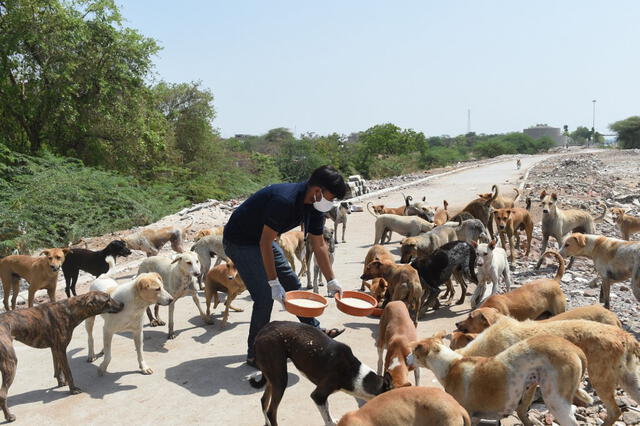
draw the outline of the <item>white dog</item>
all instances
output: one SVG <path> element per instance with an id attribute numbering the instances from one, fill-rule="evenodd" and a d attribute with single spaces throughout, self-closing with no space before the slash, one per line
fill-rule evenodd
<path id="1" fill-rule="evenodd" d="M 204 237 L 200 239 L 192 246 L 190 251 L 197 253 L 201 267 L 200 274 L 198 278 L 198 284 L 201 291 L 203 288 L 203 281 L 207 273 L 211 267 L 211 261 L 214 256 L 217 256 L 214 266 L 216 266 L 223 260 L 227 262 L 230 262 L 224 251 L 223 242 L 223 235 L 213 234 Z"/>
<path id="2" fill-rule="evenodd" d="M 168 258 L 156 256 L 150 257 L 142 261 L 138 270 L 138 274 L 149 272 L 158 272 L 162 278 L 165 288 L 174 299 L 169 305 L 169 317 L 168 338 L 171 339 L 175 338 L 173 317 L 174 317 L 175 302 L 180 298 L 184 296 L 191 295 L 203 321 L 208 324 L 212 323 L 210 319 L 204 312 L 200 304 L 195 286 L 195 283 L 201 271 L 199 259 L 197 254 L 193 252 L 189 252 L 179 254 L 172 260 Z M 154 309 L 155 319 L 151 312 L 151 308 L 147 308 L 147 314 L 153 327 L 166 324 L 159 317 L 159 306 L 157 303 Z"/>
<path id="3" fill-rule="evenodd" d="M 103 274 L 91 284 L 90 289 L 109 293 L 113 299 L 124 304 L 123 310 L 114 314 L 106 313 L 102 315 L 104 321 L 103 334 L 104 350 L 96 355 L 94 351 L 93 328 L 96 316 L 88 318 L 85 322 L 88 338 L 88 361 L 92 362 L 104 353 L 104 359 L 98 370 L 99 375 L 104 375 L 111 360 L 111 342 L 114 334 L 125 331 L 132 332 L 140 370 L 144 374 L 152 374 L 152 370 L 144 361 L 142 349 L 142 338 L 143 314 L 148 306 L 155 303 L 167 306 L 173 300 L 170 294 L 164 290 L 162 280 L 158 273 L 146 273 L 138 276 L 132 281 L 120 285 L 114 280 Z"/>
<path id="4" fill-rule="evenodd" d="M 512 280 L 511 273 L 509 267 L 507 252 L 502 247 L 496 247 L 496 239 L 487 244 L 479 244 L 476 249 L 477 255 L 476 262 L 478 266 L 477 276 L 478 278 L 478 284 L 470 302 L 473 309 L 480 305 L 484 297 L 486 283 L 490 281 L 493 283 L 491 295 L 497 294 L 498 286 L 501 276 L 503 276 L 507 291 L 510 291 Z"/>

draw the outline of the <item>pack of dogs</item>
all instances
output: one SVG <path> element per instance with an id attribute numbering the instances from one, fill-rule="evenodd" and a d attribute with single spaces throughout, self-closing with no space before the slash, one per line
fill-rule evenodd
<path id="1" fill-rule="evenodd" d="M 596 218 L 586 211 L 559 208 L 557 194 L 544 191 L 539 196 L 542 213 L 542 254 L 535 267 L 539 268 L 547 256 L 559 263 L 555 276 L 516 285 L 510 273 L 516 257 L 530 255 L 534 224 L 529 197 L 522 208 L 516 205 L 522 194 L 516 189 L 514 198 L 502 196 L 496 184 L 489 192 L 481 194 L 453 215 L 446 200 L 438 207 L 403 195 L 405 204 L 396 208 L 367 203 L 367 211 L 375 217 L 374 243 L 365 255 L 360 290 L 370 292 L 382 310 L 375 346 L 378 353 L 377 371 L 363 364 L 349 346 L 326 336 L 320 329 L 296 322 L 275 321 L 262 328 L 255 340 L 258 372 L 249 380 L 252 387 L 265 389 L 260 403 L 266 425 L 276 426 L 278 409 L 287 385 L 287 359 L 316 387 L 310 395 L 326 425 L 395 425 L 418 424 L 470 425 L 483 419 L 498 420 L 515 412 L 525 426 L 533 424 L 527 413 L 538 388 L 550 413 L 559 424 L 578 425 L 573 405 L 592 405 L 592 397 L 581 387 L 585 374 L 606 410 L 605 425 L 613 425 L 622 414 L 616 402 L 616 390 L 622 388 L 630 398 L 640 404 L 640 343 L 624 329 L 610 307 L 610 286 L 630 278 L 633 294 L 640 301 L 640 242 L 628 240 L 640 231 L 640 219 L 614 207 L 611 212 L 622 239 L 597 235 L 595 225 L 606 217 L 606 209 Z M 128 237 L 112 241 L 99 251 L 72 247 L 44 249 L 39 256 L 12 255 L 0 258 L 0 278 L 3 284 L 5 313 L 0 314 L 0 369 L 2 373 L 0 403 L 7 421 L 16 420 L 7 405 L 7 394 L 15 375 L 17 360 L 13 345 L 14 339 L 36 348 L 51 348 L 58 387 L 68 385 L 72 394 L 77 392 L 65 352 L 75 327 L 85 322 L 89 363 L 103 357 L 97 374 L 105 374 L 112 358 L 111 343 L 115 333 L 132 332 L 140 373 L 153 374 L 153 370 L 144 360 L 141 337 L 146 314 L 151 326 L 166 325 L 159 315 L 160 306 L 169 306 L 167 338 L 175 339 L 174 310 L 177 299 L 190 295 L 204 324 L 213 324 L 212 313 L 220 303 L 220 292 L 225 294 L 221 328 L 229 322 L 229 311 L 243 311 L 232 304 L 246 287 L 233 263 L 224 252 L 221 227 L 199 231 L 189 252 L 182 249 L 189 226 L 144 229 Z M 567 299 L 559 283 L 576 256 L 592 259 L 601 287 L 600 304 L 567 310 Z M 299 276 L 307 275 L 307 289 L 318 293 L 323 281 L 304 231 L 289 231 L 276 239 L 295 271 L 296 260 L 300 265 Z M 461 289 L 456 304 L 464 303 L 470 283 L 476 284 L 468 316 L 455 324 L 456 329 L 420 339 L 417 328 L 420 320 L 433 311 L 453 303 L 457 285 Z M 323 237 L 333 263 L 336 243 L 346 244 L 345 232 L 353 204 L 345 200 L 325 214 L 334 226 L 325 226 Z M 336 420 L 329 411 L 328 397 L 339 390 L 368 403 Z M 133 278 L 120 284 L 113 278 L 117 258 L 129 256 L 134 249 L 146 254 Z M 92 332 L 97 314 L 104 318 L 102 351 L 96 351 Z M 95 276 L 88 293 L 77 295 L 76 286 L 80 270 Z M 29 283 L 27 308 L 15 310 L 20 278 Z M 430 369 L 443 389 L 420 386 L 420 368 Z M 59 269 L 64 273 L 66 300 L 56 301 L 55 292 Z M 399 263 L 387 247 L 394 233 L 401 234 Z M 34 306 L 35 291 L 45 289 L 51 302 Z M 157 255 L 167 242 L 176 254 L 172 257 Z M 547 249 L 550 235 L 557 241 L 558 250 Z M 204 290 L 205 310 L 200 305 L 198 289 Z M 521 247 L 520 234 L 523 230 L 528 241 Z"/>

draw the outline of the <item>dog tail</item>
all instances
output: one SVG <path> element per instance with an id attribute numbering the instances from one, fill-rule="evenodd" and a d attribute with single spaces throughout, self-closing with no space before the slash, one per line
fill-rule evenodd
<path id="1" fill-rule="evenodd" d="M 499 190 L 497 185 L 493 184 L 495 185 L 492 185 L 492 193 L 491 201 L 495 200 L 499 194 Z"/>
<path id="2" fill-rule="evenodd" d="M 377 218 L 378 217 L 370 208 L 370 207 L 372 204 L 372 202 L 368 202 L 366 206 L 367 207 L 367 211 L 373 216 Z"/>
<path id="3" fill-rule="evenodd" d="M 516 193 L 516 195 L 514 199 L 513 200 L 514 203 L 518 200 L 521 194 L 519 190 L 517 188 L 513 188 L 513 189 Z"/>
<path id="4" fill-rule="evenodd" d="M 447 210 L 448 210 L 448 205 L 450 204 L 446 201 L 448 200 L 443 200 L 443 204 L 444 208 L 442 209 Z"/>
<path id="5" fill-rule="evenodd" d="M 526 206 L 526 210 L 530 211 L 532 202 L 530 197 L 527 197 L 525 202 Z"/>
<path id="6" fill-rule="evenodd" d="M 554 256 L 558 262 L 559 264 L 557 272 L 555 277 L 553 278 L 557 281 L 560 281 L 566 269 L 565 264 L 564 258 L 557 251 L 553 250 L 547 250 L 543 255 L 543 257 L 549 255 Z"/>
<path id="7" fill-rule="evenodd" d="M 189 218 L 191 221 L 186 227 L 182 228 L 182 232 L 183 234 L 194 224 L 194 220 L 193 216 L 189 216 Z"/>
<path id="8" fill-rule="evenodd" d="M 263 387 L 266 383 L 266 378 L 264 374 L 261 374 L 261 376 L 260 381 L 256 380 L 257 372 L 256 375 L 255 375 L 249 379 L 249 382 L 252 387 L 258 389 Z"/>
<path id="9" fill-rule="evenodd" d="M 607 206 L 603 203 L 602 204 L 603 208 L 603 212 L 602 212 L 601 216 L 598 217 L 594 219 L 594 222 L 602 222 L 606 215 L 607 210 Z"/>

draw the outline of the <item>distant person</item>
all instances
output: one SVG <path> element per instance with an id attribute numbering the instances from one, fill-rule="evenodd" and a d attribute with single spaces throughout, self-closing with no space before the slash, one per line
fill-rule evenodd
<path id="1" fill-rule="evenodd" d="M 347 187 L 343 178 L 336 169 L 330 166 L 322 166 L 313 171 L 309 179 L 305 182 L 274 184 L 261 189 L 246 200 L 234 211 L 224 229 L 223 240 L 225 252 L 234 263 L 254 302 L 248 338 L 247 364 L 256 368 L 254 344 L 256 335 L 269 322 L 274 299 L 284 305 L 284 292 L 300 289 L 301 285 L 286 258 L 281 247 L 274 241 L 277 236 L 302 224 L 320 268 L 327 281 L 327 289 L 330 295 L 343 292 L 331 267 L 328 250 L 323 237 L 325 218 L 323 214 L 333 208 L 333 200 L 341 199 L 346 195 Z M 319 328 L 318 319 L 298 317 L 302 322 Z M 345 330 L 333 329 L 324 331 L 330 337 L 336 337 Z"/>
<path id="2" fill-rule="evenodd" d="M 521 168 L 521 159 L 518 158 L 516 164 L 517 170 L 520 170 Z"/>

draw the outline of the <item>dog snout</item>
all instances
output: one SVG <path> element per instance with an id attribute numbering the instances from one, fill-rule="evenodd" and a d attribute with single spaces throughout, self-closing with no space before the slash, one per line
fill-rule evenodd
<path id="1" fill-rule="evenodd" d="M 60 266 L 51 265 L 51 267 L 50 265 L 52 271 L 57 272 L 59 271 L 60 267 Z"/>
<path id="2" fill-rule="evenodd" d="M 468 332 L 466 327 L 465 326 L 462 322 L 458 322 L 460 323 L 456 323 L 456 328 L 460 331 L 464 333 L 466 333 Z"/>
<path id="3" fill-rule="evenodd" d="M 160 298 L 159 299 L 158 304 L 163 305 L 161 306 L 166 306 L 172 303 L 174 299 L 173 298 L 169 293 L 163 291 Z"/>
<path id="4" fill-rule="evenodd" d="M 549 211 L 548 209 L 543 209 L 542 212 L 546 214 L 550 212 Z"/>

